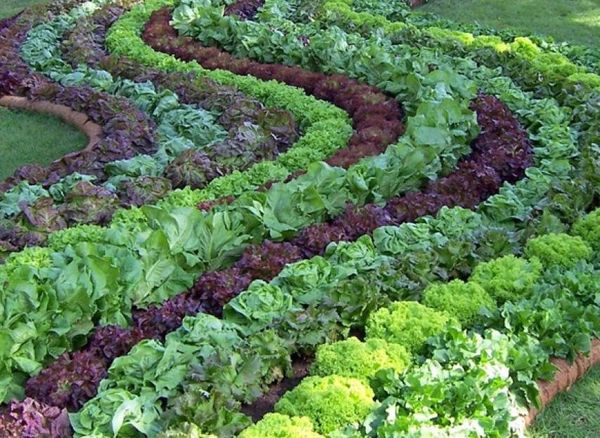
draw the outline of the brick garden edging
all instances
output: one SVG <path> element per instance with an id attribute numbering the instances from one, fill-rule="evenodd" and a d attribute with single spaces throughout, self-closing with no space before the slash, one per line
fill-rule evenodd
<path id="1" fill-rule="evenodd" d="M 103 136 L 103 131 L 101 126 L 95 123 L 84 113 L 77 112 L 66 106 L 55 104 L 45 101 L 36 101 L 30 100 L 24 97 L 12 96 L 4 96 L 0 98 L 0 105 L 7 108 L 24 110 L 56 116 L 65 122 L 83 132 L 88 138 L 88 143 L 83 150 L 90 150 L 99 143 Z M 68 156 L 81 151 L 77 151 L 64 156 Z"/>
<path id="2" fill-rule="evenodd" d="M 572 364 L 563 359 L 554 358 L 550 360 L 558 369 L 552 381 L 538 381 L 542 410 L 531 408 L 525 418 L 525 426 L 531 425 L 538 414 L 560 393 L 570 389 L 572 385 L 585 375 L 588 370 L 594 366 L 600 364 L 600 340 L 597 339 L 592 341 L 592 346 L 589 355 L 585 356 L 580 353 Z"/>

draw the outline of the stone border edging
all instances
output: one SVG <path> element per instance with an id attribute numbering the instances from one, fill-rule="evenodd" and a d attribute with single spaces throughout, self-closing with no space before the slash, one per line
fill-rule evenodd
<path id="1" fill-rule="evenodd" d="M 88 138 L 88 143 L 85 148 L 69 153 L 62 157 L 68 157 L 74 154 L 93 149 L 103 138 L 103 130 L 101 126 L 93 122 L 86 114 L 75 111 L 64 105 L 55 104 L 45 101 L 36 101 L 28 99 L 24 97 L 12 96 L 4 96 L 0 98 L 0 106 L 12 109 L 17 109 L 46 114 L 58 117 L 65 122 L 83 132 Z"/>
<path id="2" fill-rule="evenodd" d="M 551 361 L 558 369 L 554 377 L 551 381 L 538 381 L 542 409 L 531 408 L 525 418 L 525 425 L 530 426 L 538 414 L 560 393 L 567 390 L 582 377 L 586 374 L 589 369 L 596 365 L 600 365 L 600 340 L 596 339 L 592 341 L 592 346 L 589 355 L 579 354 L 571 365 L 564 359 L 553 358 Z"/>

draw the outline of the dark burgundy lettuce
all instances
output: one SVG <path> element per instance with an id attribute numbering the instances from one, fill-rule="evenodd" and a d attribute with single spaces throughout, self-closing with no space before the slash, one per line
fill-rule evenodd
<path id="1" fill-rule="evenodd" d="M 172 185 L 170 180 L 163 177 L 145 176 L 141 176 L 134 179 L 127 180 L 123 183 L 119 194 L 122 204 L 138 206 L 155 202 L 167 195 L 172 189 Z"/>
<path id="2" fill-rule="evenodd" d="M 165 176 L 172 182 L 174 187 L 181 188 L 188 186 L 195 189 L 203 188 L 212 180 L 217 177 L 225 174 L 225 169 L 209 157 L 205 152 L 193 149 L 189 149 L 184 151 L 174 160 L 169 164 L 165 170 Z"/>
<path id="3" fill-rule="evenodd" d="M 268 240 L 261 244 L 248 246 L 245 250 L 240 259 L 235 265 L 240 271 L 245 273 L 254 279 L 261 279 L 268 282 L 278 275 L 285 265 L 295 262 L 304 258 L 299 248 L 291 243 L 285 242 L 272 242 Z"/>

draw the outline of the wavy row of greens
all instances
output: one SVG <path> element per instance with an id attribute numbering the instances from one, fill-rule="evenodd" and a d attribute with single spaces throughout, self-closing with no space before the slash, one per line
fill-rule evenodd
<path id="1" fill-rule="evenodd" d="M 518 36 L 511 37 L 483 34 L 475 34 L 436 25 L 437 23 L 415 17 L 409 12 L 400 21 L 393 14 L 385 13 L 381 14 L 356 6 L 365 2 L 351 0 L 325 0 L 312 3 L 311 8 L 318 16 L 318 21 L 324 24 L 332 22 L 342 27 L 349 26 L 356 32 L 368 32 L 376 29 L 392 35 L 395 41 L 413 44 L 422 44 L 427 47 L 439 47 L 451 53 L 456 50 L 466 49 L 470 51 L 481 50 L 486 57 L 493 52 L 497 58 L 507 61 L 508 65 L 516 63 L 529 65 L 531 69 L 540 73 L 542 77 L 538 78 L 529 77 L 529 81 L 546 81 L 559 78 L 574 84 L 582 83 L 595 88 L 600 87 L 600 79 L 595 71 L 575 64 L 566 56 L 537 44 L 529 38 Z"/>
<path id="2" fill-rule="evenodd" d="M 597 192 L 598 180 L 593 175 L 597 173 L 598 131 L 600 124 L 599 112 L 600 90 L 598 85 L 600 77 L 594 74 L 572 74 L 577 69 L 563 58 L 554 61 L 540 50 L 534 48 L 519 55 L 518 44 L 511 50 L 486 46 L 499 40 L 495 37 L 464 35 L 465 42 L 457 38 L 447 38 L 446 30 L 430 26 L 418 27 L 418 16 L 414 24 L 394 22 L 364 10 L 359 13 L 351 9 L 366 2 L 338 1 L 306 2 L 299 0 L 293 3 L 304 5 L 320 18 L 314 23 L 321 23 L 327 27 L 338 26 L 345 30 L 368 35 L 376 35 L 399 50 L 403 50 L 408 46 L 414 45 L 437 52 L 442 51 L 457 60 L 452 63 L 455 70 L 475 80 L 486 91 L 486 84 L 499 76 L 510 78 L 522 89 L 558 102 L 570 120 L 572 137 L 578 142 L 583 164 L 576 154 L 572 157 L 579 168 L 578 173 L 583 177 L 570 188 L 562 188 L 571 192 Z M 267 0 L 261 13 L 269 17 L 293 17 L 298 14 L 298 9 L 288 8 L 278 0 Z M 387 6 L 376 1 L 366 3 L 369 9 L 390 11 Z M 386 69 L 385 64 L 388 60 L 382 60 L 382 70 Z M 581 183 L 580 189 L 575 188 Z M 569 202 L 563 202 L 567 207 Z M 520 112 L 526 111 L 523 107 Z"/>
<path id="3" fill-rule="evenodd" d="M 458 32 L 469 33 L 475 36 L 492 36 L 499 37 L 504 43 L 512 43 L 521 38 L 526 37 L 536 46 L 536 51 L 541 51 L 561 54 L 565 56 L 576 65 L 586 68 L 589 72 L 597 74 L 600 67 L 600 51 L 593 47 L 580 45 L 563 41 L 558 43 L 549 35 L 534 34 L 528 35 L 512 29 L 497 29 L 477 23 L 460 23 L 429 13 L 425 13 L 420 10 L 412 10 L 403 0 L 396 0 L 388 2 L 382 2 L 378 0 L 354 0 L 351 8 L 356 12 L 365 12 L 371 15 L 381 15 L 392 21 L 397 21 L 412 25 L 419 28 L 430 27 L 442 28 Z M 305 2 L 301 0 L 293 2 L 298 6 L 297 18 L 305 19 L 314 18 L 314 13 L 319 7 L 319 2 Z"/>
<path id="4" fill-rule="evenodd" d="M 182 3 L 174 12 L 175 22 L 179 21 L 182 29 L 201 34 L 208 39 L 231 45 L 233 49 L 253 51 L 259 52 L 252 56 L 280 56 L 283 60 L 287 56 L 293 56 L 301 63 L 305 52 L 313 59 L 321 60 L 326 57 L 343 60 L 343 53 L 348 51 L 355 61 L 360 60 L 362 46 L 356 44 L 341 48 L 343 44 L 338 46 L 326 43 L 332 38 L 322 37 L 316 25 L 299 27 L 275 13 L 286 10 L 285 5 L 277 0 L 268 0 L 259 16 L 265 15 L 271 27 L 267 29 L 258 23 L 238 22 L 232 18 L 223 16 L 220 9 L 207 6 L 208 2 L 195 2 L 191 0 Z M 464 75 L 472 77 L 484 91 L 493 94 L 501 93 L 501 97 L 523 118 L 530 118 L 531 110 L 525 105 L 512 105 L 520 92 L 507 77 L 498 76 L 498 71 L 478 65 L 470 59 L 448 57 L 435 50 L 422 49 L 420 56 L 442 69 L 444 61 Z M 396 44 L 379 32 L 370 38 L 377 40 L 386 50 L 373 49 L 371 62 L 380 67 L 375 71 L 363 71 L 360 61 L 349 67 L 349 72 L 383 87 L 399 83 L 398 87 L 402 87 L 402 79 L 397 79 L 393 74 L 406 59 L 413 59 L 417 49 L 406 45 Z M 568 132 L 560 132 L 554 127 L 537 125 L 545 134 L 556 138 L 546 150 L 535 150 L 541 161 L 557 152 L 556 157 L 560 156 L 576 159 L 580 154 Z M 281 49 L 268 39 L 279 40 L 285 35 L 290 35 L 294 29 L 301 35 L 310 35 L 311 48 L 304 51 L 293 38 L 289 38 L 288 45 Z M 541 99 L 538 103 L 540 112 L 547 112 L 550 118 L 558 116 L 554 99 Z M 327 35 L 342 36 L 341 41 L 357 42 L 355 34 L 344 36 L 343 32 L 338 26 L 329 26 Z M 545 172 L 563 174 L 570 171 L 565 160 L 559 166 L 545 168 Z M 589 126 L 577 126 L 576 137 L 579 141 Z M 266 30 L 276 30 L 280 28 L 285 30 L 272 37 Z M 239 29 L 249 30 L 253 36 L 249 42 L 245 41 L 247 35 Z M 571 107 L 567 106 L 560 111 L 569 116 L 575 104 Z M 217 30 L 211 33 L 210 21 L 218 23 Z M 236 38 L 244 39 L 244 44 L 235 45 Z M 399 55 L 395 58 L 385 55 L 389 52 Z M 316 47 L 312 48 L 313 38 L 316 38 Z M 196 28 L 201 23 L 204 28 Z M 513 76 L 518 76 L 517 72 L 513 72 Z M 304 61 L 310 63 L 311 59 Z"/>

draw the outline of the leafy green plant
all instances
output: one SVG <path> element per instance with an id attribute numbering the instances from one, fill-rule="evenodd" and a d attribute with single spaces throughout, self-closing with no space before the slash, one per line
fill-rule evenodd
<path id="1" fill-rule="evenodd" d="M 564 234 L 550 234 L 529 240 L 525 249 L 525 255 L 531 259 L 536 258 L 540 260 L 545 267 L 549 267 L 558 265 L 566 268 L 574 266 L 578 262 L 584 260 L 589 260 L 592 254 L 592 250 L 582 238 L 578 236 L 572 236 Z"/>
<path id="2" fill-rule="evenodd" d="M 243 431 L 239 436 L 241 438 L 295 438 L 299 437 L 308 438 L 321 438 L 322 436 L 314 431 L 311 420 L 307 417 L 289 416 L 276 413 L 269 413 L 263 417 L 260 421 Z"/>
<path id="3" fill-rule="evenodd" d="M 367 339 L 380 338 L 392 343 L 398 344 L 404 347 L 411 353 L 417 353 L 424 346 L 427 339 L 442 332 L 452 321 L 446 314 L 427 307 L 416 302 L 394 302 L 389 306 L 372 313 L 367 321 L 366 330 Z"/>
<path id="4" fill-rule="evenodd" d="M 284 395 L 275 406 L 276 412 L 292 416 L 305 416 L 311 419 L 317 432 L 327 434 L 347 424 L 357 422 L 366 416 L 374 405 L 373 392 L 370 387 L 359 380 L 351 378 L 336 376 L 323 377 L 309 377 L 303 380 L 300 385 Z"/>
<path id="5" fill-rule="evenodd" d="M 455 280 L 448 283 L 438 283 L 430 285 L 423 293 L 423 304 L 434 309 L 444 312 L 459 321 L 463 327 L 470 327 L 482 320 L 482 310 L 492 311 L 496 310 L 496 303 L 486 291 L 478 284 L 474 282 L 470 282 L 466 283 L 460 280 Z"/>
<path id="6" fill-rule="evenodd" d="M 183 423 L 185 424 L 176 427 L 170 428 L 160 433 L 156 438 L 216 438 L 216 435 L 202 433 L 198 427 L 192 423 Z"/>
<path id="7" fill-rule="evenodd" d="M 400 345 L 389 343 L 381 339 L 371 338 L 363 342 L 354 337 L 350 337 L 346 340 L 319 346 L 316 352 L 315 361 L 311 368 L 311 374 L 320 376 L 335 375 L 366 380 L 374 375 L 379 369 L 391 368 L 400 373 L 406 369 L 411 363 L 411 356 L 405 348 Z"/>
<path id="8" fill-rule="evenodd" d="M 572 233 L 582 238 L 592 249 L 596 254 L 600 249 L 600 210 L 596 210 L 579 219 L 572 227 Z"/>
<path id="9" fill-rule="evenodd" d="M 535 259 L 530 261 L 510 255 L 477 265 L 470 278 L 470 281 L 478 284 L 495 299 L 501 303 L 508 300 L 516 300 L 530 294 L 535 283 L 540 277 L 542 269 L 541 263 Z"/>

